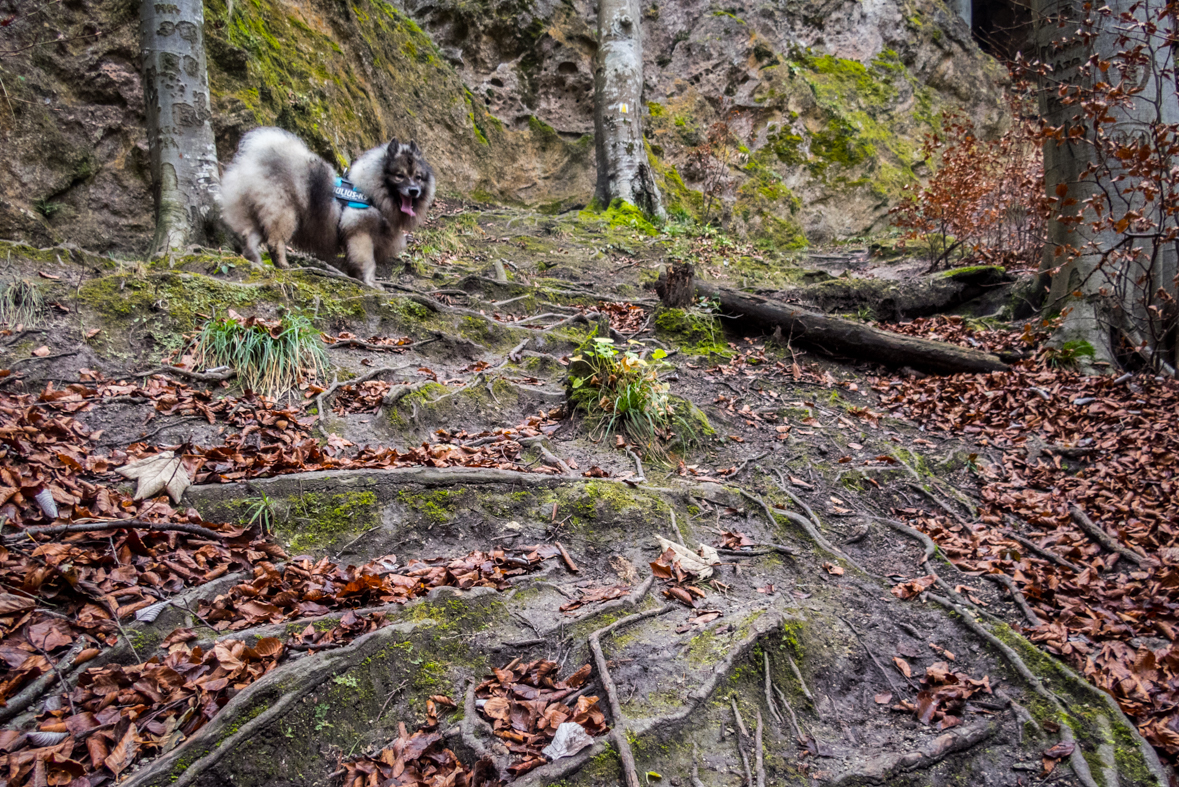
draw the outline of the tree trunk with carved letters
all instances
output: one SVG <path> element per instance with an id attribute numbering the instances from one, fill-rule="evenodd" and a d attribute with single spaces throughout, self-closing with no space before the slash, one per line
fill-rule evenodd
<path id="1" fill-rule="evenodd" d="M 595 133 L 597 172 L 596 200 L 604 207 L 617 199 L 635 205 L 649 217 L 662 219 L 665 215 L 661 198 L 648 157 L 643 134 L 643 65 L 641 31 L 641 10 L 636 0 L 598 0 L 598 48 L 595 59 Z"/>
<path id="2" fill-rule="evenodd" d="M 218 164 L 212 127 L 204 37 L 202 0 L 142 0 L 140 13 L 142 67 L 147 125 L 156 211 L 156 230 L 150 254 L 156 256 L 193 245 L 214 245 L 218 233 L 220 193 Z"/>

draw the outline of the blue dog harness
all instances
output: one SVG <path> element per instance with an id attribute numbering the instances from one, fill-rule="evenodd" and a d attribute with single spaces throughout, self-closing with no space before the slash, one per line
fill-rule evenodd
<path id="1" fill-rule="evenodd" d="M 344 203 L 345 206 L 356 209 L 364 209 L 372 207 L 371 203 L 365 195 L 361 192 L 348 180 L 342 177 L 336 176 L 334 186 L 334 198 Z"/>

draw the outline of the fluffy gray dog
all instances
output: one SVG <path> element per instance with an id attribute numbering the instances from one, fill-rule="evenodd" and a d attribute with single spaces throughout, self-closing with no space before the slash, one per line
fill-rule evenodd
<path id="1" fill-rule="evenodd" d="M 405 235 L 422 222 L 436 192 L 435 174 L 415 142 L 401 143 L 396 140 L 369 150 L 355 160 L 344 178 L 338 177 L 330 165 L 314 153 L 297 137 L 279 128 L 257 128 L 244 136 L 222 179 L 223 215 L 229 226 L 245 240 L 244 257 L 260 265 L 259 244 L 265 242 L 277 267 L 287 268 L 286 248 L 288 244 L 334 265 L 342 250 L 350 274 L 375 287 L 375 266 L 400 254 L 406 246 Z"/>

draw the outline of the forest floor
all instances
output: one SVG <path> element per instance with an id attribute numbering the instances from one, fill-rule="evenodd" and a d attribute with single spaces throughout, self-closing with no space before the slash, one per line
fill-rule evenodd
<path id="1" fill-rule="evenodd" d="M 381 293 L 315 269 L 255 270 L 235 255 L 208 253 L 148 263 L 6 244 L 6 281 L 29 281 L 45 301 L 37 322 L 0 330 L 0 693 L 5 784 L 268 785 L 618 784 L 630 767 L 643 784 L 1166 785 L 1179 745 L 1174 651 L 1179 387 L 1144 374 L 1087 378 L 1068 369 L 1068 354 L 1043 350 L 1044 323 L 1011 324 L 1012 284 L 957 309 L 963 316 L 923 318 L 894 329 L 1024 356 L 1009 372 L 937 378 L 838 359 L 700 306 L 662 312 L 650 286 L 670 260 L 691 260 L 700 276 L 829 308 L 843 287 L 884 288 L 921 277 L 919 261 L 881 261 L 851 246 L 789 257 L 675 224 L 656 236 L 587 215 L 548 216 L 512 209 L 443 204 Z M 658 373 L 691 416 L 673 444 L 647 445 L 603 432 L 567 399 L 567 364 L 596 331 L 663 359 Z M 185 352 L 196 329 L 231 312 L 266 319 L 304 313 L 325 336 L 328 374 L 277 401 L 243 391 L 227 373 L 195 373 Z M 594 740 L 552 761 L 541 752 L 570 721 Z M 164 453 L 138 484 L 157 483 L 142 500 L 118 468 Z M 876 319 L 867 302 L 848 317 Z"/>

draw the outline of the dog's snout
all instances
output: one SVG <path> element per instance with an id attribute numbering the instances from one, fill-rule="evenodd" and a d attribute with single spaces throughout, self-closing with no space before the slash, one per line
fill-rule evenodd
<path id="1" fill-rule="evenodd" d="M 421 194 L 421 188 L 414 186 L 407 189 L 407 194 L 411 197 L 417 199 Z"/>

